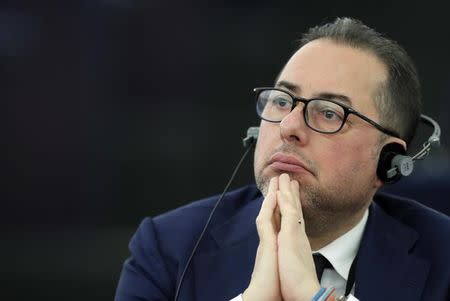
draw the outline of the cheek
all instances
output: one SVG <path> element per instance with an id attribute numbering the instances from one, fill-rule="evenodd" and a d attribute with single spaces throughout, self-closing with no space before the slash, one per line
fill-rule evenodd
<path id="1" fill-rule="evenodd" d="M 362 167 L 358 169 L 371 173 L 375 172 L 377 166 L 378 160 L 377 156 L 375 152 L 375 146 L 366 144 L 359 144 L 361 145 L 356 145 L 352 151 L 352 155 L 355 159 L 357 165 Z"/>
<path id="2" fill-rule="evenodd" d="M 335 178 L 346 175 L 351 176 L 355 174 L 368 173 L 375 173 L 376 163 L 377 163 L 373 151 L 367 144 L 346 142 L 343 141 L 332 146 L 322 146 L 321 150 L 325 157 L 318 160 L 321 164 L 320 169 L 327 174 L 332 174 L 332 177 Z M 322 151 L 327 149 L 326 154 Z"/>
<path id="3" fill-rule="evenodd" d="M 266 155 L 265 152 L 267 152 L 268 148 L 267 142 L 267 138 L 264 134 L 264 132 L 260 130 L 257 141 L 256 145 L 255 150 L 254 156 L 255 166 L 259 166 L 263 160 Z"/>
<path id="4" fill-rule="evenodd" d="M 278 127 L 274 125 L 265 123 L 261 123 L 257 143 L 255 148 L 255 152 L 254 157 L 255 167 L 258 167 L 262 165 L 267 157 L 275 148 L 279 139 L 279 134 L 276 132 L 279 131 Z"/>

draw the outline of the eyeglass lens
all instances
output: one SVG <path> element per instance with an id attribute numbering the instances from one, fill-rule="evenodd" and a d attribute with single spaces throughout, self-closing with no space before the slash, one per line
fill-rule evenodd
<path id="1" fill-rule="evenodd" d="M 319 99 L 313 99 L 303 102 L 304 110 L 303 114 L 306 122 L 313 129 L 323 132 L 336 132 L 341 128 L 345 118 L 345 112 L 343 107 L 331 101 Z M 278 90 L 269 90 L 263 90 L 258 92 L 257 103 L 257 113 L 262 119 L 273 122 L 281 122 L 293 109 L 295 101 L 289 94 Z"/>

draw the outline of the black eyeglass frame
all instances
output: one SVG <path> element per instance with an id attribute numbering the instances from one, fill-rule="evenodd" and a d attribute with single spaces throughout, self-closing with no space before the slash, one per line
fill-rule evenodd
<path id="1" fill-rule="evenodd" d="M 364 115 L 353 109 L 337 101 L 330 99 L 314 98 L 308 99 L 292 95 L 290 92 L 283 89 L 272 87 L 260 87 L 252 89 L 256 94 L 256 103 L 258 103 L 258 98 L 260 94 L 264 91 L 271 90 L 279 91 L 287 94 L 291 97 L 293 101 L 291 111 L 297 106 L 299 102 L 302 102 L 305 106 L 303 110 L 303 114 L 304 120 L 307 126 L 313 130 L 320 133 L 327 134 L 333 134 L 339 132 L 343 127 L 346 122 L 349 115 L 353 114 L 357 116 L 373 126 L 380 131 L 388 135 L 401 139 L 400 135 L 397 132 L 387 129 Z M 342 123 L 340 127 L 335 131 L 331 132 L 318 130 L 310 126 L 307 120 L 306 112 L 307 104 L 312 101 L 317 100 L 328 101 L 342 107 L 344 111 L 344 115 Z M 274 123 L 279 123 L 283 120 L 278 121 L 274 121 L 266 119 L 261 116 L 257 109 L 258 116 L 263 120 Z"/>

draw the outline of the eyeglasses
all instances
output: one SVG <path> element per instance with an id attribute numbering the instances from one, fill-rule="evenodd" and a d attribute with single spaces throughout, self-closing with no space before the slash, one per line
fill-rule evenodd
<path id="1" fill-rule="evenodd" d="M 265 87 L 263 88 L 255 88 L 254 91 L 256 94 L 257 106 L 256 104 L 257 113 L 261 119 L 269 122 L 278 123 L 282 121 L 300 102 L 304 104 L 303 115 L 306 125 L 313 130 L 320 133 L 328 134 L 332 134 L 341 130 L 350 114 L 354 114 L 384 133 L 394 137 L 401 138 L 397 133 L 384 127 L 353 109 L 333 100 L 323 99 L 307 99 L 294 96 L 288 92 L 278 88 L 271 88 Z"/>

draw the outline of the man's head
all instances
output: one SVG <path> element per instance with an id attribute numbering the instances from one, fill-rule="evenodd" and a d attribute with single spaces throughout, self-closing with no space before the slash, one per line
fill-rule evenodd
<path id="1" fill-rule="evenodd" d="M 384 63 L 387 69 L 387 80 L 376 91 L 374 98 L 375 104 L 379 114 L 381 124 L 399 133 L 402 139 L 409 145 L 415 133 L 416 128 L 419 121 L 421 108 L 421 90 L 419 80 L 415 66 L 411 59 L 403 48 L 394 41 L 389 39 L 357 20 L 349 18 L 337 18 L 335 22 L 320 26 L 313 27 L 306 33 L 305 33 L 300 41 L 300 48 L 312 41 L 319 39 L 329 39 L 337 43 L 358 49 L 364 50 L 371 53 Z"/>
<path id="2" fill-rule="evenodd" d="M 354 114 L 350 114 L 341 130 L 332 134 L 327 134 L 316 131 L 306 124 L 303 115 L 304 104 L 300 103 L 277 124 L 262 120 L 255 155 L 255 174 L 257 185 L 264 194 L 270 179 L 284 172 L 288 173 L 299 182 L 301 199 L 305 217 L 312 229 L 320 232 L 330 226 L 330 218 L 350 218 L 364 211 L 376 191 L 382 184 L 376 174 L 379 153 L 383 145 L 393 142 L 401 144 L 405 148 L 415 128 L 419 112 L 420 97 L 413 92 L 420 89 L 414 68 L 401 48 L 360 23 L 349 19 L 338 19 L 335 23 L 312 29 L 303 37 L 301 47 L 290 59 L 281 72 L 276 82 L 276 87 L 286 91 L 296 97 L 307 99 L 319 98 L 332 100 L 347 106 L 387 128 L 399 133 L 403 139 L 385 135 L 372 125 Z M 397 115 L 403 114 L 408 109 L 414 113 L 407 113 L 397 121 Z M 405 87 L 395 81 L 409 82 L 409 87 Z M 385 47 L 383 51 L 376 47 Z M 397 94 L 402 94 L 400 101 Z M 388 54 L 394 57 L 387 59 Z"/>

